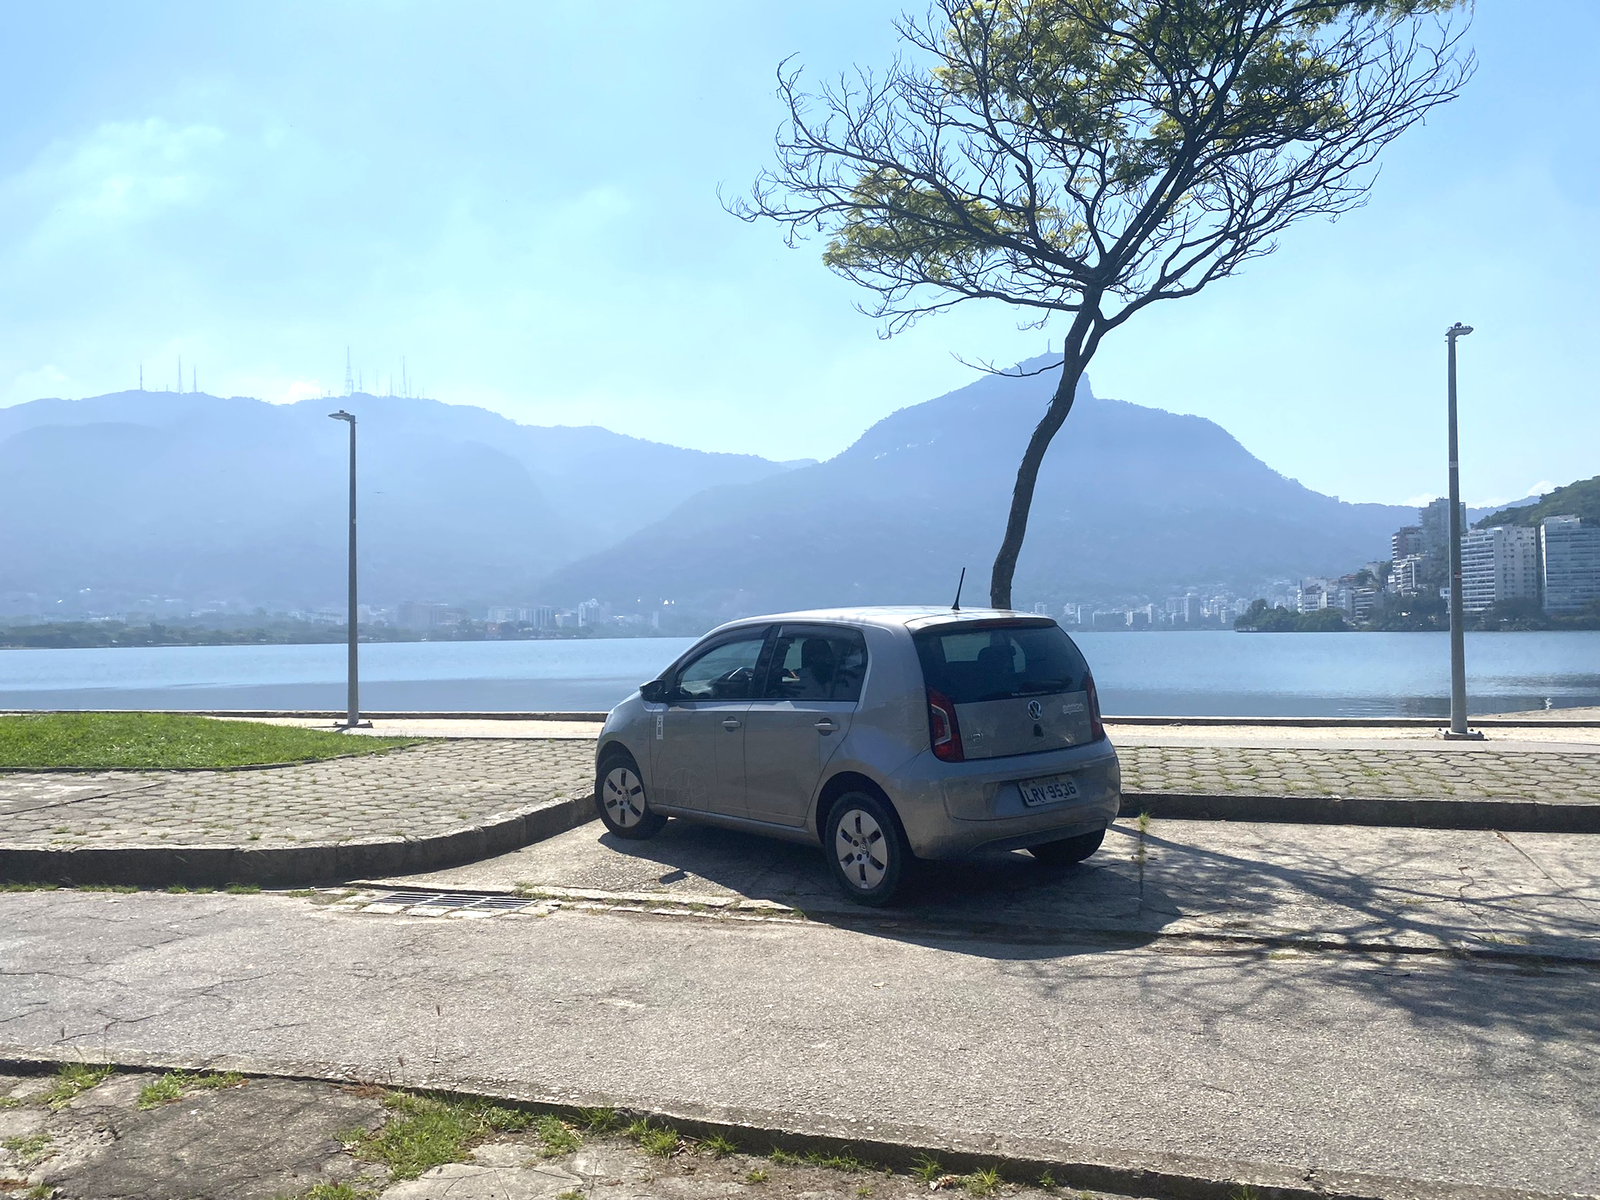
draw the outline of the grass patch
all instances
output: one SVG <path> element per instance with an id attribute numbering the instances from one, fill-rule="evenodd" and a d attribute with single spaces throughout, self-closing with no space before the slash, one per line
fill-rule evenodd
<path id="1" fill-rule="evenodd" d="M 300 1200 L 375 1200 L 377 1193 L 370 1190 L 358 1189 L 347 1183 L 325 1183 L 314 1185 Z"/>
<path id="2" fill-rule="evenodd" d="M 173 1071 L 167 1073 L 141 1089 L 136 1106 L 141 1109 L 155 1108 L 180 1099 L 185 1093 L 196 1090 L 212 1090 L 243 1085 L 244 1079 L 241 1074 L 230 1072 L 222 1073 Z"/>
<path id="3" fill-rule="evenodd" d="M 436 1166 L 461 1160 L 472 1145 L 496 1133 L 524 1130 L 536 1121 L 529 1112 L 479 1099 L 390 1092 L 383 1103 L 395 1113 L 375 1134 L 363 1134 L 353 1150 L 357 1158 L 384 1164 L 395 1179 L 413 1179 Z"/>
<path id="4" fill-rule="evenodd" d="M 227 894 L 240 895 L 251 895 L 258 894 L 262 891 L 259 885 L 253 884 L 234 883 L 226 886 L 224 890 Z"/>
<path id="5" fill-rule="evenodd" d="M 129 712 L 24 714 L 0 717 L 0 770 L 65 769 L 154 769 L 238 767 L 316 761 L 335 757 L 374 754 L 417 743 L 420 739 L 353 736 L 321 730 L 175 714 Z"/>
<path id="6" fill-rule="evenodd" d="M 578 1123 L 581 1129 L 592 1134 L 605 1134 L 621 1127 L 622 1119 L 615 1108 L 607 1107 L 583 1108 L 578 1110 Z"/>
<path id="7" fill-rule="evenodd" d="M 581 1137 L 568 1125 L 553 1115 L 546 1114 L 538 1117 L 534 1125 L 535 1131 L 542 1144 L 542 1154 L 547 1157 L 555 1157 L 577 1150 L 581 1144 Z"/>
<path id="8" fill-rule="evenodd" d="M 23 1166 L 30 1166 L 50 1155 L 53 1141 L 52 1135 L 44 1131 L 24 1137 L 9 1138 L 0 1144 L 8 1151 L 16 1155 Z"/>
<path id="9" fill-rule="evenodd" d="M 67 1063 L 58 1068 L 55 1079 L 43 1096 L 45 1103 L 53 1110 L 60 1110 L 79 1094 L 96 1086 L 115 1072 L 111 1066 L 76 1063 Z"/>
<path id="10" fill-rule="evenodd" d="M 737 1152 L 737 1146 L 728 1138 L 720 1134 L 713 1134 L 701 1140 L 696 1147 L 699 1151 L 710 1154 L 713 1158 L 722 1158 Z"/>
<path id="11" fill-rule="evenodd" d="M 914 1158 L 911 1174 L 922 1183 L 930 1184 L 941 1178 L 945 1173 L 937 1159 L 925 1154 L 919 1154 Z"/>
<path id="12" fill-rule="evenodd" d="M 680 1147 L 680 1137 L 676 1130 L 664 1125 L 653 1125 L 647 1120 L 639 1120 L 630 1124 L 625 1131 L 626 1136 L 633 1140 L 644 1152 L 654 1157 L 663 1158 L 671 1157 Z"/>
<path id="13" fill-rule="evenodd" d="M 968 1175 L 963 1182 L 968 1193 L 975 1197 L 993 1197 L 1000 1189 L 1003 1180 L 994 1168 L 987 1168 Z"/>
<path id="14" fill-rule="evenodd" d="M 0 883 L 0 892 L 22 892 L 59 890 L 59 885 L 47 883 L 38 883 L 5 881 Z"/>
<path id="15" fill-rule="evenodd" d="M 766 1183 L 770 1177 L 769 1173 L 764 1168 L 756 1167 L 748 1171 L 745 1177 L 745 1182 L 751 1184 L 759 1184 Z"/>

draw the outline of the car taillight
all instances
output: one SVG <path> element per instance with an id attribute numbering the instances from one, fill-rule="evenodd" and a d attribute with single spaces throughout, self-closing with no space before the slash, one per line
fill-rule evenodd
<path id="1" fill-rule="evenodd" d="M 1106 736 L 1101 714 L 1097 691 L 1092 674 L 1085 674 L 1085 689 L 1087 696 L 1091 730 L 1091 739 L 1096 741 L 1102 739 Z"/>
<path id="2" fill-rule="evenodd" d="M 964 761 L 964 753 L 955 706 L 947 697 L 937 690 L 929 688 L 927 694 L 932 752 L 942 761 L 951 762 Z"/>

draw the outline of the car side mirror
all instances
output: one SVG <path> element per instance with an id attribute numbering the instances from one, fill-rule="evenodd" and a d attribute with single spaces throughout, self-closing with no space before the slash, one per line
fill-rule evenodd
<path id="1" fill-rule="evenodd" d="M 667 684 L 662 679 L 655 679 L 642 684 L 639 689 L 642 700 L 648 703 L 661 703 L 666 701 L 668 693 Z"/>

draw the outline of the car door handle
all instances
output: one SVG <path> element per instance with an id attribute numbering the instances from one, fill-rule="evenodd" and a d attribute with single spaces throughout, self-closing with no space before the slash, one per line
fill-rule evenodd
<path id="1" fill-rule="evenodd" d="M 725 717 L 722 723 L 725 730 L 734 731 L 740 728 L 741 723 L 738 719 L 731 717 Z"/>
<path id="2" fill-rule="evenodd" d="M 815 722 L 814 726 L 821 734 L 828 734 L 839 728 L 831 718 L 824 717 Z"/>

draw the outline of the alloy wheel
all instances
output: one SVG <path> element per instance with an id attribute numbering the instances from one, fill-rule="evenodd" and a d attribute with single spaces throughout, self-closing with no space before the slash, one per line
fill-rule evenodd
<path id="1" fill-rule="evenodd" d="M 889 868 L 890 845 L 883 829 L 873 815 L 859 808 L 850 808 L 837 825 L 835 852 L 845 877 L 853 886 L 863 891 L 870 891 L 881 883 Z"/>
<path id="2" fill-rule="evenodd" d="M 627 829 L 637 825 L 644 818 L 645 812 L 642 782 L 630 767 L 618 765 L 611 768 L 605 775 L 602 790 L 602 799 L 607 813 L 619 828 Z"/>

